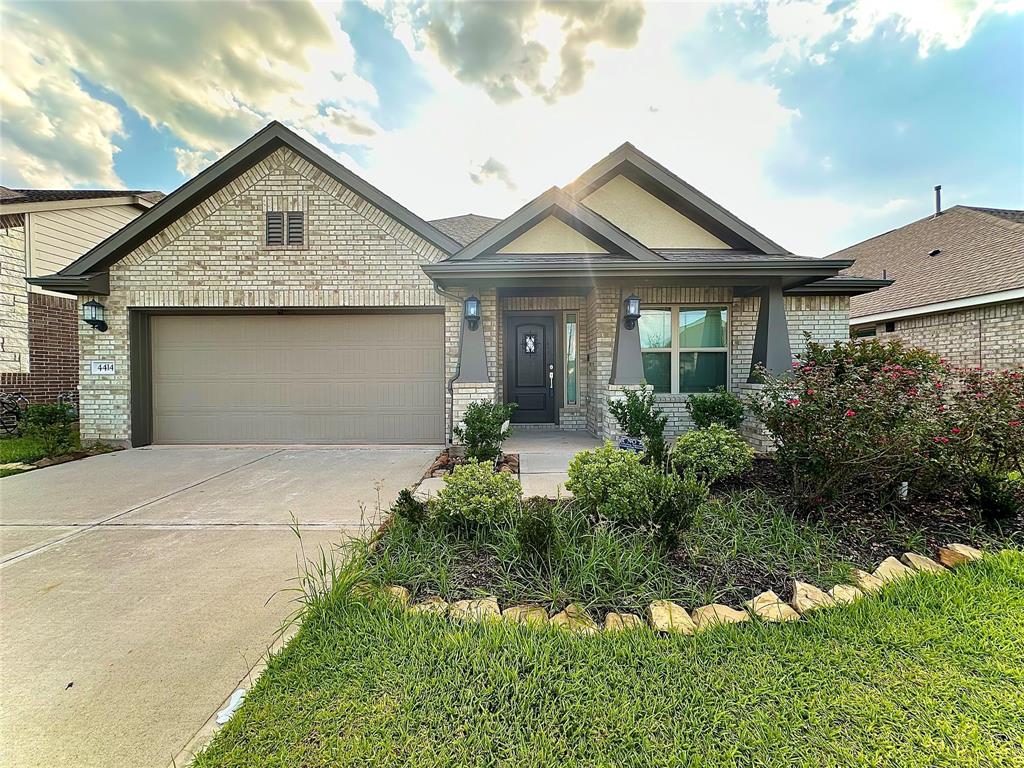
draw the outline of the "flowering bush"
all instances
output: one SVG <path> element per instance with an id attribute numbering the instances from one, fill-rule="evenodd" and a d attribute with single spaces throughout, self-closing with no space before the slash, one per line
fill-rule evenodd
<path id="1" fill-rule="evenodd" d="M 829 349 L 813 344 L 807 358 L 796 361 L 791 376 L 763 375 L 764 389 L 751 402 L 751 408 L 775 440 L 779 465 L 792 481 L 795 498 L 806 505 L 820 504 L 853 493 L 868 493 L 882 500 L 895 496 L 906 481 L 914 493 L 927 494 L 953 484 L 964 490 L 982 464 L 1004 472 L 1019 467 L 1024 455 L 1024 380 L 1020 371 L 991 372 L 953 368 L 926 353 L 873 342 L 838 344 Z"/>

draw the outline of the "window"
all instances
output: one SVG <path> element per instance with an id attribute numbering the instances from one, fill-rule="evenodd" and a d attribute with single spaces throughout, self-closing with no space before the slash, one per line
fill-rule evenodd
<path id="1" fill-rule="evenodd" d="M 281 212 L 268 212 L 266 215 L 266 244 L 269 246 L 280 246 L 284 244 L 284 214 Z"/>
<path id="2" fill-rule="evenodd" d="M 859 329 L 854 331 L 852 335 L 854 339 L 855 338 L 867 338 L 876 336 L 876 327 L 871 327 L 869 328 Z"/>
<path id="3" fill-rule="evenodd" d="M 682 393 L 707 392 L 719 387 L 726 387 L 728 382 L 728 310 L 723 307 L 681 307 L 644 308 L 639 323 L 640 338 L 645 378 L 657 393 Z"/>
<path id="4" fill-rule="evenodd" d="M 896 328 L 896 323 L 891 321 L 885 323 L 885 333 L 891 333 L 895 332 Z"/>
<path id="5" fill-rule="evenodd" d="M 566 313 L 565 318 L 565 347 L 566 351 L 565 370 L 565 397 L 566 405 L 576 405 L 578 401 L 577 386 L 577 313 Z"/>
<path id="6" fill-rule="evenodd" d="M 279 211 L 266 212 L 266 245 L 278 247 L 286 246 L 304 246 L 304 213 L 300 211 L 290 211 L 286 213 Z"/>

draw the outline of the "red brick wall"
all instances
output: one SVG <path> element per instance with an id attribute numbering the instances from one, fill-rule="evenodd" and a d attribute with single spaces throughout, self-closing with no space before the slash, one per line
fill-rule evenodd
<path id="1" fill-rule="evenodd" d="M 33 403 L 55 402 L 60 393 L 78 388 L 78 323 L 76 300 L 30 292 L 28 304 L 29 358 L 30 373 L 0 373 L 0 391 L 13 393 L 21 392 Z"/>

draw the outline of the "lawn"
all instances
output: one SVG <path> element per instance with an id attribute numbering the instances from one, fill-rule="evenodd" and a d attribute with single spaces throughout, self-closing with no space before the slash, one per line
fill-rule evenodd
<path id="1" fill-rule="evenodd" d="M 37 438 L 24 436 L 8 437 L 0 439 L 0 464 L 15 463 L 30 463 L 46 457 L 47 453 L 43 441 Z M 15 469 L 0 469 L 0 478 L 20 473 L 25 470 Z M 72 440 L 72 450 L 77 450 L 80 444 L 77 430 L 75 429 Z"/>
<path id="2" fill-rule="evenodd" d="M 820 611 L 791 625 L 748 624 L 718 627 L 696 636 L 660 637 L 647 629 L 579 638 L 550 627 L 538 629 L 504 624 L 456 625 L 441 617 L 408 614 L 382 604 L 367 604 L 351 597 L 343 585 L 310 604 L 300 633 L 269 665 L 239 711 L 194 764 L 207 768 L 235 766 L 592 766 L 843 765 L 958 766 L 1024 766 L 1024 553 L 1007 551 L 946 574 L 911 578 L 850 606 Z"/>

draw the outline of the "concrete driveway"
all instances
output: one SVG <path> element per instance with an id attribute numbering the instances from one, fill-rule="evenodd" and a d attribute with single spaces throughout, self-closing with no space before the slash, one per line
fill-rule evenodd
<path id="1" fill-rule="evenodd" d="M 7 766 L 165 766 L 201 733 L 214 713 L 237 687 L 248 687 L 248 677 L 293 606 L 281 591 L 297 573 L 300 547 L 289 526 L 293 515 L 298 519 L 307 556 L 374 525 L 400 490 L 418 480 L 438 451 L 431 447 L 318 448 L 240 447 L 160 447 L 119 452 L 0 479 L 0 764 Z"/>

